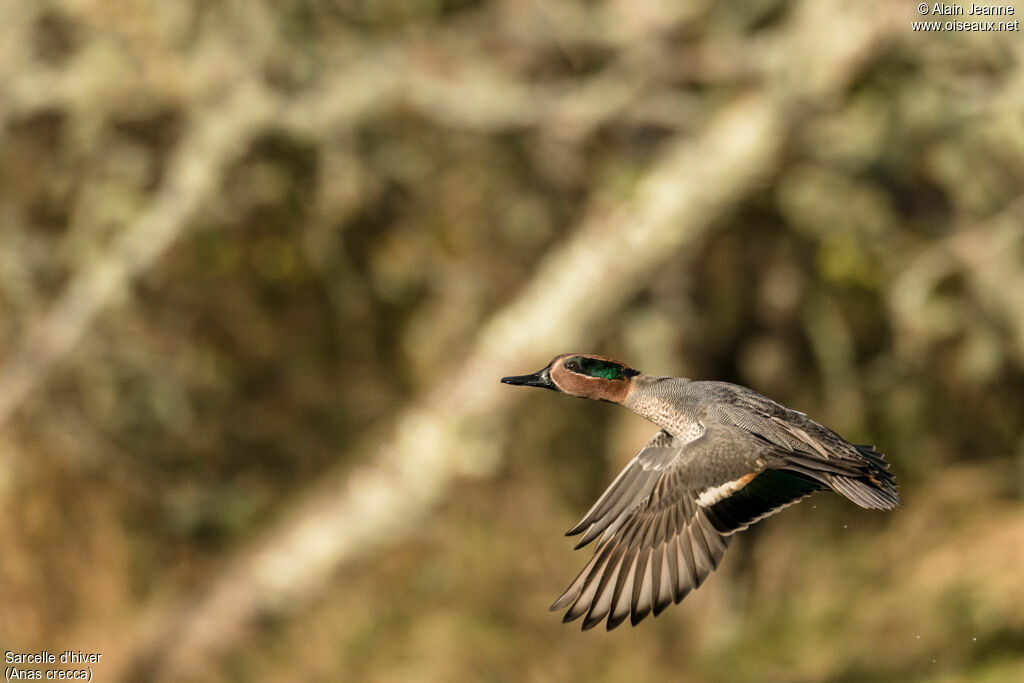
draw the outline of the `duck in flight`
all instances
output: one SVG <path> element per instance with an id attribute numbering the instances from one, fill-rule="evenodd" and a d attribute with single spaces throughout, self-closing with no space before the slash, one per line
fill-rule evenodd
<path id="1" fill-rule="evenodd" d="M 552 611 L 566 610 L 565 623 L 582 617 L 584 631 L 605 620 L 609 631 L 628 618 L 633 626 L 651 613 L 656 615 L 701 585 L 719 563 L 732 535 L 817 491 L 831 489 L 864 508 L 889 510 L 901 504 L 896 485 L 882 454 L 870 446 L 852 444 L 824 426 L 745 387 L 729 383 L 647 375 L 619 361 L 593 354 L 562 354 L 534 374 L 501 378 L 502 383 L 546 388 L 574 396 L 622 404 L 660 428 L 567 535 L 582 534 L 577 549 L 597 539 L 594 555 L 569 587 L 551 606 Z"/>

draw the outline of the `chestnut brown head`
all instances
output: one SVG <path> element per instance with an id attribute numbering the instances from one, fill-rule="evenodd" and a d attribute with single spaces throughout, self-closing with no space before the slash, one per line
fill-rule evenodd
<path id="1" fill-rule="evenodd" d="M 632 378 L 642 373 L 625 364 L 607 357 L 591 354 L 562 354 L 554 358 L 548 366 L 537 372 L 529 375 L 505 377 L 500 381 L 507 384 L 540 387 L 550 389 L 578 397 L 619 403 L 623 402 L 631 390 Z"/>

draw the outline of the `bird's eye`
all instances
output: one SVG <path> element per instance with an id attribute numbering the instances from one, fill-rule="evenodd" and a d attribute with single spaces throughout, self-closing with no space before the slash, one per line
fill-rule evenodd
<path id="1" fill-rule="evenodd" d="M 564 365 L 567 370 L 578 372 L 580 369 L 579 363 L 573 360 L 569 361 Z"/>

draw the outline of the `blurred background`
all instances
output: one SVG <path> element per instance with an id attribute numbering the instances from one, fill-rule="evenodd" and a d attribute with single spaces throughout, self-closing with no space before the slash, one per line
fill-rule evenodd
<path id="1" fill-rule="evenodd" d="M 1024 681 L 1024 46 L 1018 33 L 914 33 L 917 3 L 753 0 L 747 2 L 391 0 L 178 1 L 53 0 L 4 3 L 0 57 L 0 651 L 102 652 L 94 680 L 427 681 Z M 737 537 L 722 566 L 695 595 L 638 627 L 584 632 L 546 611 L 590 555 L 563 537 L 654 429 L 622 408 L 499 385 L 500 376 L 532 372 L 563 351 L 602 352 L 650 373 L 741 382 L 888 454 L 906 506 L 880 514 L 821 493 Z"/>

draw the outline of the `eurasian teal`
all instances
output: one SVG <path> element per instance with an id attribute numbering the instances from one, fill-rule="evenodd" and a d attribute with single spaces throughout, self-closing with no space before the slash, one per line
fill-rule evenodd
<path id="1" fill-rule="evenodd" d="M 567 609 L 564 622 L 584 617 L 584 631 L 606 619 L 609 631 L 629 617 L 633 626 L 652 612 L 656 615 L 700 585 L 719 564 L 732 535 L 816 491 L 831 489 L 864 508 L 891 509 L 901 504 L 895 483 L 882 454 L 870 446 L 852 444 L 824 426 L 745 387 L 729 383 L 647 375 L 619 361 L 592 354 L 562 354 L 537 373 L 502 378 L 502 383 L 546 388 L 579 397 L 619 403 L 661 427 L 567 535 L 583 534 L 576 549 L 598 539 L 593 557 L 551 609 Z"/>

